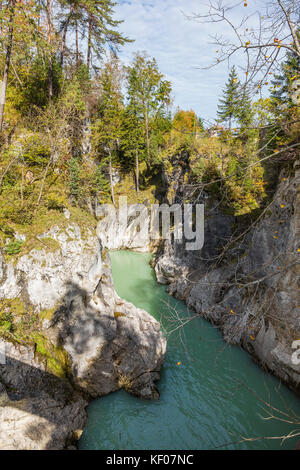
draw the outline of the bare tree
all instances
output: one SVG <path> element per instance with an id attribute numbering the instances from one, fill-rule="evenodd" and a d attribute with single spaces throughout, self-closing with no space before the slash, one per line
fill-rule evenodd
<path id="1" fill-rule="evenodd" d="M 242 68 L 245 74 L 245 85 L 252 84 L 259 88 L 266 82 L 268 75 L 273 73 L 272 70 L 279 68 L 284 52 L 289 51 L 294 53 L 300 58 L 300 42 L 297 32 L 300 16 L 300 6 L 296 0 L 270 0 L 265 5 L 261 5 L 259 10 L 241 16 L 236 20 L 243 7 L 241 3 L 229 3 L 222 0 L 210 0 L 207 12 L 194 13 L 186 18 L 202 23 L 208 23 L 215 26 L 216 32 L 211 35 L 212 43 L 216 45 L 216 56 L 212 63 L 204 68 L 211 68 L 223 62 L 229 61 L 233 56 L 243 53 L 245 58 Z M 247 7 L 247 0 L 245 0 L 244 7 Z M 220 29 L 226 33 L 219 34 Z"/>

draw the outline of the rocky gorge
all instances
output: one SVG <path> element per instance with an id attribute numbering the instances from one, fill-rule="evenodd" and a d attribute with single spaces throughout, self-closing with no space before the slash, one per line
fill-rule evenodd
<path id="1" fill-rule="evenodd" d="M 37 247 L 13 261 L 8 261 L 1 255 L 0 268 L 0 293 L 1 305 L 7 314 L 7 331 L 2 331 L 0 377 L 1 390 L 0 423 L 0 449 L 74 449 L 82 431 L 86 418 L 86 407 L 90 398 L 102 396 L 120 388 L 125 388 L 128 392 L 145 399 L 157 399 L 159 395 L 156 386 L 166 349 L 166 341 L 161 332 L 159 323 L 146 312 L 119 298 L 115 292 L 112 279 L 109 255 L 101 240 L 92 229 L 82 230 L 67 213 L 65 226 L 54 225 L 47 233 L 41 233 L 37 238 Z M 55 241 L 50 250 L 47 248 L 50 240 Z M 14 327 L 9 327 L 13 315 Z"/>
<path id="2" fill-rule="evenodd" d="M 142 252 L 153 251 L 156 276 L 159 283 L 168 285 L 167 292 L 185 302 L 188 307 L 220 328 L 227 343 L 241 345 L 263 367 L 270 371 L 296 391 L 300 391 L 300 366 L 292 363 L 292 342 L 300 337 L 299 310 L 299 192 L 300 170 L 297 164 L 289 175 L 280 174 L 278 186 L 273 198 L 256 223 L 237 233 L 235 217 L 221 210 L 219 201 L 202 191 L 193 199 L 188 179 L 190 164 L 188 155 L 174 156 L 173 170 L 164 168 L 164 197 L 160 202 L 183 204 L 187 200 L 205 205 L 205 241 L 202 250 L 186 251 L 185 240 L 154 243 L 149 237 L 149 214 L 146 206 L 136 204 L 128 207 L 128 224 L 121 224 L 118 210 L 111 206 L 98 206 L 95 216 L 98 220 L 97 230 L 91 227 L 81 227 L 66 210 L 64 223 L 55 225 L 36 236 L 36 246 L 12 260 L 0 255 L 0 300 L 10 323 L 12 311 L 16 325 L 12 332 L 8 329 L 1 342 L 7 363 L 0 365 L 1 409 L 0 449 L 75 449 L 86 420 L 86 407 L 90 400 L 122 388 L 142 399 L 158 399 L 156 384 L 166 351 L 166 341 L 156 320 L 146 312 L 121 299 L 115 292 L 108 250 L 128 249 Z M 34 325 L 21 334 L 21 326 L 32 321 Z M 142 219 L 146 222 L 142 231 L 139 223 Z M 185 162 L 177 166 L 176 159 Z M 25 316 L 30 310 L 31 318 Z"/>
<path id="3" fill-rule="evenodd" d="M 190 162 L 188 154 L 173 156 L 172 166 L 163 169 L 166 187 L 165 200 L 169 204 L 182 203 L 194 196 L 194 202 L 205 204 L 205 239 L 202 251 L 185 251 L 185 241 L 165 241 L 155 260 L 155 270 L 158 282 L 169 285 L 166 291 L 177 298 L 185 301 L 188 307 L 220 328 L 226 342 L 242 346 L 261 366 L 270 371 L 299 393 L 300 389 L 300 365 L 292 362 L 293 342 L 300 338 L 299 290 L 300 268 L 299 264 L 300 230 L 300 201 L 299 197 L 300 171 L 299 162 L 295 162 L 293 169 L 288 172 L 283 170 L 278 176 L 278 184 L 271 200 L 255 221 L 236 231 L 237 218 L 221 210 L 219 201 L 207 192 L 200 190 L 195 193 L 193 186 L 189 184 Z"/>

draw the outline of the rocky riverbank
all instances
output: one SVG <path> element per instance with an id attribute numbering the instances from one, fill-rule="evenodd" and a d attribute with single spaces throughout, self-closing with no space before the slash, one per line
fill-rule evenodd
<path id="1" fill-rule="evenodd" d="M 108 252 L 93 230 L 83 230 L 68 217 L 65 226 L 53 226 L 48 232 L 38 235 L 37 246 L 24 255 L 10 259 L 1 255 L 0 266 L 0 301 L 6 320 L 1 322 L 1 348 L 6 354 L 6 363 L 0 366 L 1 405 L 0 410 L 0 449 L 52 449 L 73 448 L 84 426 L 86 415 L 85 409 L 89 399 L 104 395 L 123 387 L 130 393 L 145 399 L 157 399 L 159 395 L 156 386 L 166 349 L 166 342 L 161 333 L 159 323 L 146 312 L 119 298 L 114 289 Z"/>
<path id="2" fill-rule="evenodd" d="M 178 298 L 184 300 L 189 307 L 219 327 L 228 343 L 240 345 L 249 352 L 254 359 L 298 392 L 300 391 L 300 366 L 292 363 L 292 342 L 300 338 L 299 255 L 300 241 L 300 201 L 299 196 L 300 170 L 297 163 L 289 174 L 283 173 L 279 176 L 279 183 L 272 200 L 253 225 L 249 224 L 242 231 L 235 233 L 236 220 L 233 216 L 222 213 L 219 202 L 205 192 L 197 196 L 197 202 L 205 204 L 205 242 L 202 251 L 185 251 L 185 242 L 165 242 L 155 261 L 155 269 L 158 281 L 168 285 L 168 292 Z M 189 173 L 189 161 L 187 156 L 178 156 L 184 163 L 179 167 L 174 156 L 174 170 L 164 172 L 167 190 L 165 198 L 168 203 L 181 203 L 191 196 L 191 188 L 185 176 Z"/>

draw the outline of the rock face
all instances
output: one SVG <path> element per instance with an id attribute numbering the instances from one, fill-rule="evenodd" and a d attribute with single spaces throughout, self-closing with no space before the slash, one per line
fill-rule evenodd
<path id="1" fill-rule="evenodd" d="M 226 341 L 243 346 L 257 361 L 299 392 L 300 388 L 300 365 L 296 365 L 292 359 L 292 342 L 300 338 L 300 301 L 299 290 L 300 268 L 299 264 L 300 216 L 299 192 L 300 174 L 299 168 L 295 168 L 294 174 L 290 176 L 281 175 L 280 182 L 272 203 L 255 226 L 246 231 L 245 237 L 239 237 L 224 254 L 220 260 L 220 247 L 230 239 L 233 219 L 221 213 L 211 200 L 201 201 L 205 203 L 205 243 L 201 252 L 185 252 L 184 243 L 175 243 L 165 242 L 162 250 L 156 261 L 155 269 L 158 281 L 169 284 L 169 293 L 186 302 L 188 306 L 207 319 L 220 327 Z M 184 186 L 173 183 L 176 192 L 172 199 L 178 202 L 184 200 Z"/>
<path id="2" fill-rule="evenodd" d="M 81 395 L 73 389 L 68 380 L 59 378 L 47 372 L 45 365 L 35 358 L 34 348 L 20 346 L 16 347 L 11 343 L 5 342 L 6 364 L 0 366 L 0 449 L 17 450 L 61 449 L 72 446 L 79 437 L 84 425 L 86 418 L 85 408 L 87 403 Z"/>
<path id="3" fill-rule="evenodd" d="M 107 249 L 103 249 L 100 239 L 89 229 L 83 235 L 78 225 L 70 221 L 65 229 L 57 226 L 38 237 L 41 242 L 39 249 L 34 249 L 13 263 L 6 263 L 0 255 L 0 299 L 19 298 L 30 307 L 39 318 L 39 333 L 53 352 L 57 351 L 67 357 L 62 375 L 49 367 L 53 362 L 49 352 L 45 353 L 33 335 L 27 346 L 20 346 L 13 341 L 6 343 L 6 364 L 0 367 L 1 403 L 0 448 L 39 449 L 59 449 L 67 446 L 83 427 L 86 415 L 85 410 L 88 398 L 102 396 L 123 387 L 129 392 L 144 399 L 157 399 L 159 395 L 155 385 L 165 356 L 166 342 L 161 332 L 159 323 L 146 312 L 119 298 L 115 292 L 112 279 L 110 261 Z M 54 243 L 54 252 L 47 249 L 50 238 Z"/>
<path id="4" fill-rule="evenodd" d="M 150 249 L 149 226 L 150 222 L 149 214 L 146 206 L 139 204 L 127 205 L 125 202 L 126 198 L 120 198 L 120 208 L 116 209 L 111 205 L 101 205 L 97 207 L 97 218 L 100 218 L 97 229 L 99 238 L 101 238 L 103 246 L 111 250 L 130 249 L 141 252 L 148 252 Z"/>

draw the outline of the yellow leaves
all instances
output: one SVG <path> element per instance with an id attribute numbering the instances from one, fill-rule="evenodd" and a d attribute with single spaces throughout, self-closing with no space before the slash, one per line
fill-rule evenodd
<path id="1" fill-rule="evenodd" d="M 120 312 L 114 312 L 114 318 L 124 317 L 126 315 L 124 313 Z"/>
<path id="2" fill-rule="evenodd" d="M 268 85 L 269 83 L 270 82 L 265 82 L 265 85 Z"/>
<path id="3" fill-rule="evenodd" d="M 250 335 L 250 339 L 253 341 L 255 341 L 255 337 L 252 335 Z"/>
<path id="4" fill-rule="evenodd" d="M 295 75 L 292 77 L 291 78 L 290 80 L 293 81 L 294 80 L 299 76 Z"/>
<path id="5" fill-rule="evenodd" d="M 248 47 L 250 45 L 250 41 L 248 41 L 245 43 L 245 47 Z"/>

